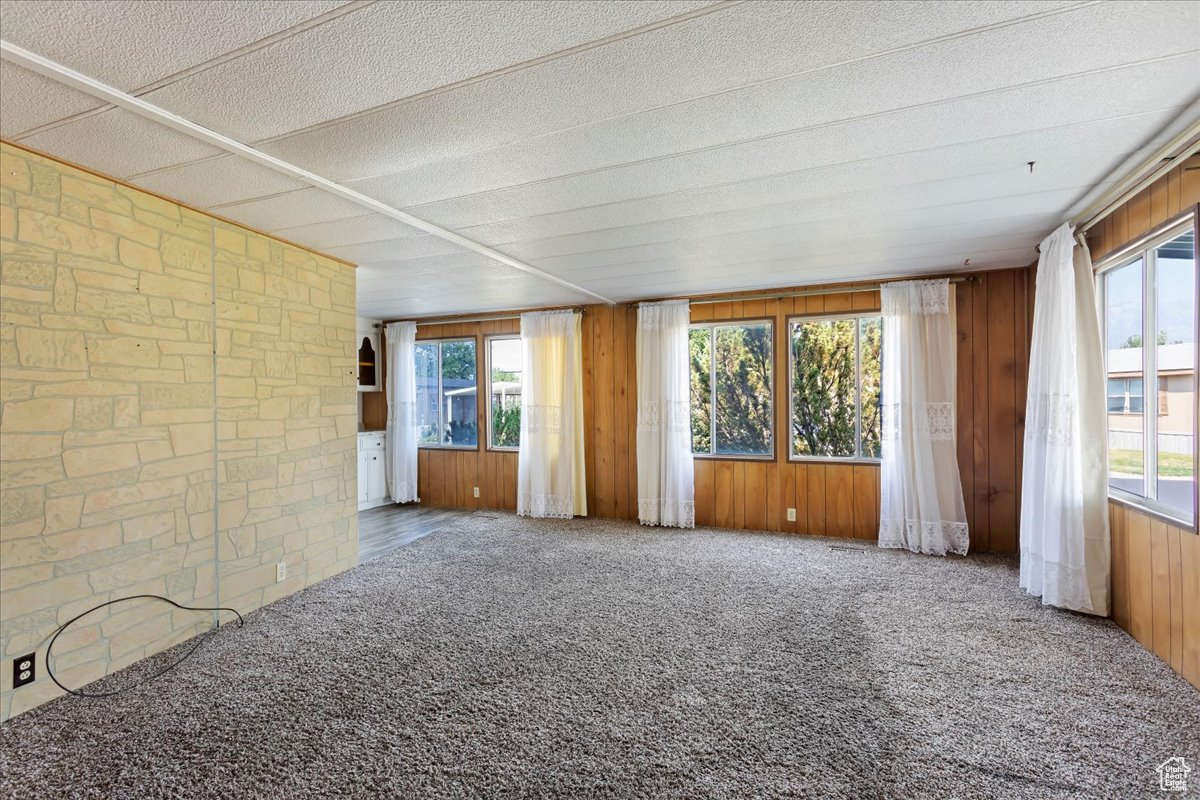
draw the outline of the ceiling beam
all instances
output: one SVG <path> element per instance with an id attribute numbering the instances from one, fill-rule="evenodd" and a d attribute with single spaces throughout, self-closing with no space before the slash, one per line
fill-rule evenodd
<path id="1" fill-rule="evenodd" d="M 288 176 L 331 194 L 393 219 L 509 267 L 610 305 L 615 305 L 615 301 L 518 260 L 488 246 L 429 222 L 335 182 L 212 130 L 19 46 L 0 38 L 0 57 L 10 62 L 177 131 Z"/>

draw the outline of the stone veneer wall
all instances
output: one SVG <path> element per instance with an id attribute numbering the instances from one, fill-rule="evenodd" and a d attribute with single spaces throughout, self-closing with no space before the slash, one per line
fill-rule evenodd
<path id="1" fill-rule="evenodd" d="M 0 720 L 61 694 L 45 674 L 46 638 L 67 619 L 104 601 L 140 593 L 163 594 L 184 605 L 226 605 L 245 613 L 357 563 L 356 473 L 355 278 L 351 267 L 4 143 L 0 152 L 0 651 Z M 89 614 L 55 644 L 55 672 L 69 685 L 79 686 L 210 628 L 213 614 L 176 611 L 162 602 L 134 601 Z M 37 682 L 13 691 L 11 659 L 37 650 Z M 287 580 L 275 582 L 278 561 L 287 562 Z"/>

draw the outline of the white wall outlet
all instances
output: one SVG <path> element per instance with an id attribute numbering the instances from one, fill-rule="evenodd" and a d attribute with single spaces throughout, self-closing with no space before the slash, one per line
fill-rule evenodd
<path id="1" fill-rule="evenodd" d="M 281 582 L 285 580 L 287 576 L 287 565 L 286 561 L 279 561 L 276 566 L 276 581 Z"/>
<path id="2" fill-rule="evenodd" d="M 795 508 L 787 508 L 787 521 L 791 522 L 795 522 L 797 518 L 797 512 Z"/>
<path id="3" fill-rule="evenodd" d="M 476 487 L 473 488 L 473 494 L 474 498 L 480 498 L 480 488 L 476 486 Z"/>

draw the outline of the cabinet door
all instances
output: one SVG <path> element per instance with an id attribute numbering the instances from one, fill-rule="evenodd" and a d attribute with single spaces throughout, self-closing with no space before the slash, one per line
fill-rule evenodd
<path id="1" fill-rule="evenodd" d="M 386 480 L 386 473 L 383 448 L 365 454 L 369 460 L 367 467 L 368 483 L 368 499 L 373 501 L 385 499 L 388 495 Z"/>
<path id="2" fill-rule="evenodd" d="M 358 474 L 357 472 L 358 499 L 361 504 L 369 500 L 369 475 L 370 453 L 360 450 L 358 454 Z"/>

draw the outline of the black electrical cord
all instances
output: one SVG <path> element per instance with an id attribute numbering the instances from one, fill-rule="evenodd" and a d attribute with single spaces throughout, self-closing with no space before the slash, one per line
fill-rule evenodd
<path id="1" fill-rule="evenodd" d="M 131 685 L 109 692 L 89 693 L 67 687 L 55 676 L 51 667 L 51 650 L 59 635 L 75 622 L 93 612 L 118 603 L 139 599 L 160 600 L 185 611 L 230 611 L 237 615 L 239 627 L 244 626 L 244 619 L 236 609 L 224 607 L 187 607 L 160 595 L 141 594 L 108 601 L 81 613 L 59 627 L 51 638 L 46 651 L 46 671 L 50 678 L 63 690 L 73 695 L 86 698 L 102 698 L 117 695 L 152 681 L 176 667 L 196 652 L 206 639 L 203 635 L 197 636 L 196 644 L 181 657 L 163 669 Z"/>

